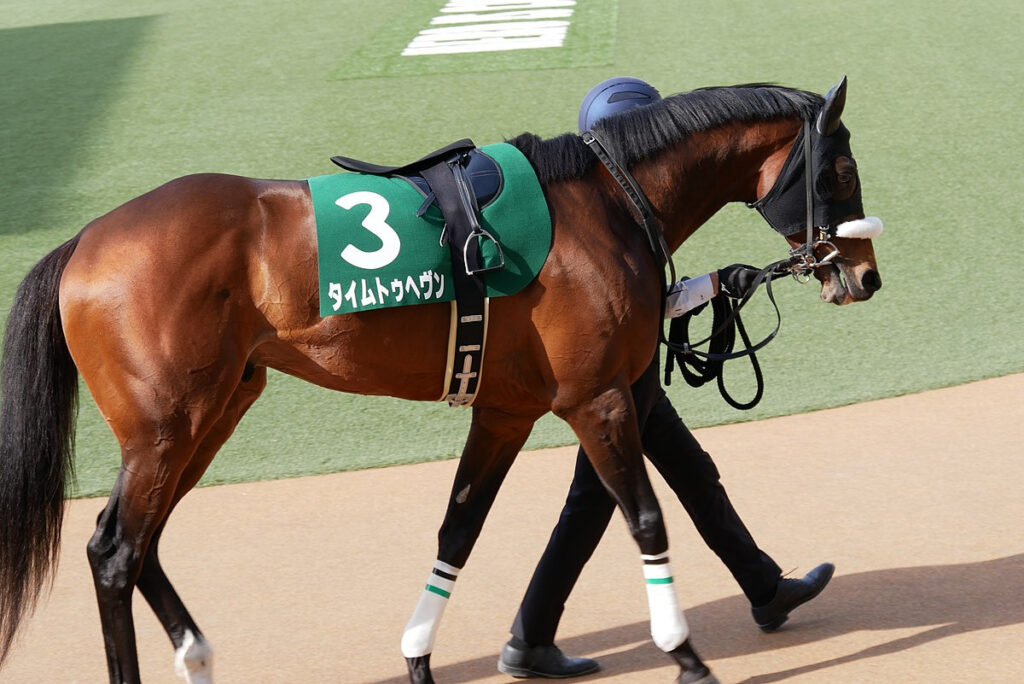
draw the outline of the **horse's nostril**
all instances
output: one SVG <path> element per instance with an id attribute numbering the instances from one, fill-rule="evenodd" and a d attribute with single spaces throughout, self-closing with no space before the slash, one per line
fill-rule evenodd
<path id="1" fill-rule="evenodd" d="M 882 282 L 879 273 L 872 269 L 867 271 L 866 271 L 862 277 L 862 285 L 867 291 L 872 292 L 879 290 L 882 286 Z"/>

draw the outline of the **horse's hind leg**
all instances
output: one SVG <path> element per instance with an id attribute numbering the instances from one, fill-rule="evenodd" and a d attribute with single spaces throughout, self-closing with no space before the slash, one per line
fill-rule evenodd
<path id="1" fill-rule="evenodd" d="M 212 649 L 174 589 L 160 565 L 157 548 L 163 525 L 154 534 L 147 551 L 137 583 L 139 589 L 160 621 L 175 647 L 175 672 L 190 684 L 207 684 L 212 681 Z"/>
<path id="2" fill-rule="evenodd" d="M 111 682 L 124 683 L 138 682 L 140 678 L 131 605 L 134 588 L 141 580 L 163 612 L 162 618 L 177 623 L 175 629 L 184 635 L 188 625 L 193 625 L 178 597 L 168 598 L 169 585 L 149 551 L 176 500 L 193 485 L 209 461 L 209 454 L 200 454 L 197 449 L 221 418 L 242 372 L 240 368 L 233 383 L 204 382 L 203 387 L 230 388 L 201 392 L 193 386 L 191 392 L 175 391 L 174 375 L 155 374 L 147 377 L 146 387 L 133 392 L 128 384 L 111 383 L 92 393 L 122 446 L 122 467 L 108 503 L 100 515 L 96 531 L 87 547 L 95 584 Z M 192 464 L 195 456 L 205 457 L 201 468 Z M 148 567 L 151 573 L 142 580 L 143 567 Z"/>
<path id="3" fill-rule="evenodd" d="M 165 526 L 161 525 L 154 534 L 145 557 L 137 585 L 166 631 L 175 649 L 175 667 L 177 674 L 191 684 L 205 684 L 212 681 L 212 649 L 186 608 L 164 572 L 158 558 L 158 541 Z M 266 369 L 249 366 L 243 375 L 243 379 L 229 401 L 222 416 L 206 435 L 182 474 L 173 500 L 172 507 L 197 483 L 220 448 L 232 433 L 244 414 L 262 392 L 266 384 Z"/>
<path id="4" fill-rule="evenodd" d="M 176 472 L 174 450 L 162 453 L 150 463 L 139 463 L 137 459 L 128 459 L 123 463 L 114 488 L 106 506 L 99 516 L 97 528 L 87 547 L 89 561 L 92 569 L 106 651 L 109 676 L 112 684 L 134 683 L 140 680 L 132 607 L 132 595 L 153 536 L 162 524 L 171 505 L 171 499 L 180 471 Z"/>
<path id="5" fill-rule="evenodd" d="M 446 514 L 438 535 L 439 546 L 438 555 L 416 608 L 403 633 L 401 648 L 407 662 L 411 681 L 415 684 L 433 683 L 429 661 L 440 620 L 460 570 L 464 565 L 481 531 L 485 518 L 510 467 L 529 434 L 536 417 L 515 416 L 501 411 L 474 407 L 472 423 L 455 478 Z"/>

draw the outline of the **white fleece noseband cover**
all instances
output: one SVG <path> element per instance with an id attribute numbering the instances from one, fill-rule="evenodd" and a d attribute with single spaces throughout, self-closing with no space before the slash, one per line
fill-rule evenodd
<path id="1" fill-rule="evenodd" d="M 868 216 L 861 219 L 846 222 L 839 224 L 836 228 L 835 236 L 841 238 L 871 239 L 880 235 L 883 230 L 883 221 L 878 217 L 872 216 Z"/>

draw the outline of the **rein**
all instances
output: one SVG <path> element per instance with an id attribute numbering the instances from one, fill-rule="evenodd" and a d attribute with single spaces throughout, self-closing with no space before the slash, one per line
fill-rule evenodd
<path id="1" fill-rule="evenodd" d="M 648 199 L 637 181 L 626 168 L 618 163 L 603 143 L 593 131 L 587 130 L 580 135 L 582 139 L 590 148 L 623 190 L 640 216 L 640 222 L 646 233 L 650 247 L 662 266 L 668 264 L 672 283 L 676 282 L 676 274 L 671 254 L 665 241 L 662 228 Z M 662 273 L 662 285 L 665 286 L 663 270 Z M 662 297 L 664 309 L 664 293 Z"/>
<path id="2" fill-rule="evenodd" d="M 807 283 L 814 268 L 827 264 L 839 255 L 839 250 L 830 240 L 829 227 L 819 229 L 818 239 L 814 239 L 814 202 L 811 148 L 811 122 L 805 118 L 803 125 L 803 147 L 806 206 L 806 239 L 804 244 L 791 250 L 788 258 L 771 263 L 760 271 L 745 296 L 735 306 L 725 297 L 717 296 L 711 301 L 715 313 L 712 333 L 698 342 L 692 344 L 687 340 L 689 319 L 701 310 L 692 311 L 672 321 L 669 338 L 665 337 L 663 325 L 659 325 L 659 342 L 669 350 L 665 373 L 665 384 L 669 386 L 674 359 L 678 361 L 684 377 L 691 386 L 698 387 L 716 378 L 722 398 L 733 407 L 742 410 L 753 408 L 762 398 L 764 386 L 763 376 L 755 354 L 777 335 L 781 327 L 781 314 L 771 288 L 771 280 L 789 273 L 799 282 Z M 662 228 L 647 197 L 633 175 L 616 160 L 593 130 L 582 132 L 581 137 L 620 186 L 638 214 L 652 251 L 662 266 L 668 265 L 672 283 L 676 283 L 676 270 Z M 752 346 L 739 313 L 762 283 L 776 314 L 775 328 L 761 341 Z M 753 400 L 742 404 L 731 397 L 725 387 L 722 372 L 724 361 L 745 357 L 749 356 L 754 370 L 757 387 Z M 661 307 L 664 316 L 667 285 L 663 268 L 659 270 L 662 288 Z M 746 347 L 739 351 L 732 351 L 737 328 Z M 831 251 L 822 259 L 817 258 L 815 250 L 818 246 L 830 247 Z M 709 351 L 705 352 L 693 348 L 709 342 Z"/>

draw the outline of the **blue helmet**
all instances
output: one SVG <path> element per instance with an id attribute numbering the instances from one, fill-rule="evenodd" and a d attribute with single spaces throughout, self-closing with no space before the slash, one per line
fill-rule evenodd
<path id="1" fill-rule="evenodd" d="M 578 123 L 580 132 L 589 130 L 598 120 L 634 107 L 649 104 L 662 98 L 659 92 L 651 85 L 642 80 L 628 77 L 615 77 L 603 81 L 592 88 L 584 98 L 579 112 Z"/>

